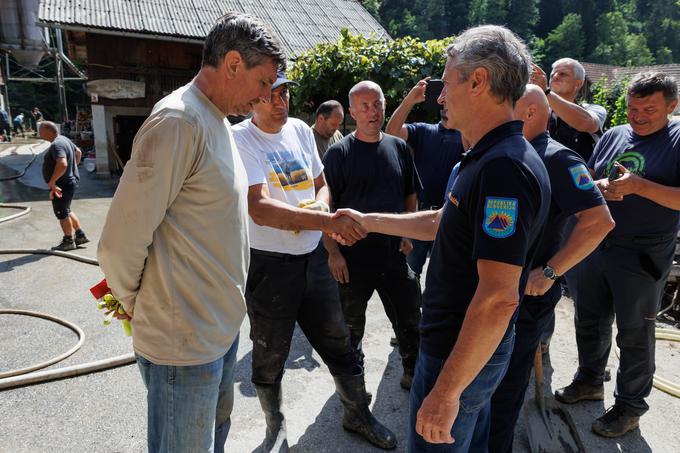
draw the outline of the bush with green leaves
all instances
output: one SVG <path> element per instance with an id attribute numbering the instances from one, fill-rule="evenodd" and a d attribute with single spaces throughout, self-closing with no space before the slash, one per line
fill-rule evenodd
<path id="1" fill-rule="evenodd" d="M 591 88 L 592 102 L 602 106 L 607 110 L 607 120 L 605 124 L 605 130 L 615 126 L 627 123 L 626 100 L 626 96 L 628 81 L 627 79 L 618 79 L 612 84 L 607 84 L 607 79 L 604 78 L 593 84 Z"/>
<path id="2" fill-rule="evenodd" d="M 407 93 L 418 81 L 427 76 L 441 78 L 446 60 L 445 55 L 446 47 L 452 42 L 453 38 L 423 41 L 409 37 L 388 41 L 374 35 L 368 36 L 354 35 L 344 28 L 337 42 L 320 44 L 295 58 L 293 66 L 286 75 L 300 84 L 295 89 L 291 100 L 293 112 L 304 113 L 313 113 L 320 103 L 330 99 L 338 100 L 346 107 L 348 103 L 348 93 L 352 86 L 362 80 L 372 80 L 382 87 L 386 100 L 388 117 L 399 104 Z M 426 117 L 421 113 L 421 119 L 436 121 L 437 118 Z"/>

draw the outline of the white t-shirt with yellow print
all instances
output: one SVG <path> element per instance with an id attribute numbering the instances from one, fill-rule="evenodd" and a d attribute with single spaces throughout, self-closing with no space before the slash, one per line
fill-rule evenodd
<path id="1" fill-rule="evenodd" d="M 267 183 L 270 197 L 296 207 L 302 200 L 315 198 L 314 179 L 323 172 L 323 166 L 317 152 L 313 133 L 307 124 L 297 118 L 290 118 L 279 133 L 272 134 L 262 131 L 249 119 L 233 126 L 234 139 L 246 170 L 249 186 Z M 298 255 L 312 252 L 319 242 L 321 235 L 320 231 L 305 231 L 295 232 L 257 225 L 249 215 L 250 247 L 254 249 Z"/>

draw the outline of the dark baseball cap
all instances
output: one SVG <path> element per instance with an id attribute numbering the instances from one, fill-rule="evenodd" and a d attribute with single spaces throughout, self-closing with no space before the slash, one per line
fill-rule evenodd
<path id="1" fill-rule="evenodd" d="M 286 77 L 284 72 L 280 71 L 278 72 L 277 73 L 277 78 L 275 82 L 274 82 L 272 86 L 272 90 L 273 90 L 285 84 L 292 85 L 298 85 L 298 83 L 294 81 L 287 78 Z"/>

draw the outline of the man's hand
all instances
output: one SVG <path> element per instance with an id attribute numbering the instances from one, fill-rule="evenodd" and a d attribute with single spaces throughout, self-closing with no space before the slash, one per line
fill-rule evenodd
<path id="1" fill-rule="evenodd" d="M 548 81 L 546 73 L 538 66 L 534 63 L 532 63 L 532 72 L 530 76 L 530 82 L 528 83 L 534 84 L 540 87 L 544 91 L 548 88 Z"/>
<path id="2" fill-rule="evenodd" d="M 419 103 L 424 102 L 426 98 L 425 95 L 427 84 L 430 79 L 429 76 L 419 81 L 413 88 L 412 88 L 404 99 L 404 102 L 410 106 L 413 106 Z"/>
<path id="3" fill-rule="evenodd" d="M 339 242 L 343 245 L 352 245 L 358 241 L 366 237 L 367 233 L 364 227 L 348 216 L 342 216 L 334 215 L 330 220 L 327 233 L 335 240 Z"/>
<path id="4" fill-rule="evenodd" d="M 413 249 L 413 245 L 411 240 L 407 238 L 401 238 L 399 250 L 401 252 L 406 256 L 410 254 Z"/>
<path id="5" fill-rule="evenodd" d="M 349 283 L 349 273 L 346 261 L 344 257 L 340 251 L 336 250 L 335 252 L 329 253 L 328 262 L 329 269 L 334 279 L 339 283 Z"/>
<path id="6" fill-rule="evenodd" d="M 527 284 L 525 290 L 525 295 L 536 296 L 542 296 L 552 287 L 556 280 L 552 280 L 545 277 L 543 273 L 543 268 L 537 267 L 530 272 Z"/>
<path id="7" fill-rule="evenodd" d="M 618 171 L 621 176 L 616 179 L 609 182 L 607 191 L 614 197 L 618 197 L 622 200 L 625 195 L 636 194 L 640 192 L 640 186 L 642 182 L 642 178 L 632 173 L 625 167 L 617 162 L 614 163 Z"/>
<path id="8" fill-rule="evenodd" d="M 623 200 L 623 196 L 613 194 L 611 190 L 611 182 L 606 178 L 603 179 L 597 180 L 596 179 L 595 183 L 605 199 L 605 200 L 610 201 L 619 201 Z"/>
<path id="9" fill-rule="evenodd" d="M 416 426 L 416 430 L 427 442 L 437 444 L 444 443 L 451 444 L 455 441 L 451 434 L 451 430 L 459 411 L 459 398 L 452 400 L 438 393 L 435 387 L 425 399 L 417 413 Z"/>
<path id="10" fill-rule="evenodd" d="M 52 200 L 56 197 L 57 198 L 61 198 L 62 196 L 62 191 L 60 187 L 59 188 L 55 183 L 49 185 L 50 192 L 49 196 L 50 200 Z"/>

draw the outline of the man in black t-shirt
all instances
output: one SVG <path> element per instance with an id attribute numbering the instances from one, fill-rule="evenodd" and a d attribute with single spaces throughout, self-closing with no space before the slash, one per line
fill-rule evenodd
<path id="1" fill-rule="evenodd" d="M 592 424 L 592 431 L 606 437 L 618 437 L 638 427 L 640 418 L 649 408 L 645 400 L 651 391 L 655 366 L 655 320 L 665 283 L 674 257 L 680 212 L 680 122 L 667 120 L 678 103 L 677 81 L 663 73 L 642 73 L 634 77 L 629 84 L 627 95 L 628 124 L 609 129 L 598 143 L 588 164 L 616 222 L 614 230 L 606 237 L 601 246 L 566 276 L 576 307 L 575 327 L 579 358 L 579 366 L 573 382 L 554 394 L 560 402 L 573 403 L 583 400 L 604 400 L 603 378 L 611 347 L 612 323 L 616 318 L 617 330 L 616 342 L 620 350 L 619 368 L 616 377 L 615 404 Z"/>
<path id="2" fill-rule="evenodd" d="M 44 179 L 50 190 L 50 197 L 55 215 L 58 219 L 64 235 L 61 243 L 51 249 L 53 250 L 64 251 L 73 250 L 89 241 L 81 227 L 80 221 L 70 207 L 74 194 L 80 179 L 78 168 L 82 154 L 81 150 L 74 145 L 68 138 L 59 134 L 59 129 L 55 123 L 48 121 L 43 121 L 38 124 L 40 138 L 52 143 L 45 154 L 42 171 Z"/>
<path id="3" fill-rule="evenodd" d="M 513 433 L 529 381 L 535 355 L 541 335 L 552 318 L 555 307 L 561 296 L 560 286 L 556 280 L 592 252 L 614 226 L 613 221 L 602 196 L 595 186 L 583 160 L 578 154 L 553 140 L 545 129 L 550 112 L 547 100 L 542 90 L 537 85 L 527 85 L 525 93 L 515 106 L 515 118 L 524 121 L 523 134 L 538 153 L 547 169 L 551 185 L 551 205 L 545 233 L 539 244 L 515 326 L 515 343 L 507 372 L 491 399 L 491 426 L 489 438 L 489 453 L 512 453 Z M 561 246 L 566 220 L 573 215 L 576 221 L 566 241 Z"/>
<path id="4" fill-rule="evenodd" d="M 435 240 L 428 268 L 423 298 L 420 346 L 410 402 L 409 452 L 462 452 L 487 450 L 491 396 L 507 370 L 514 339 L 514 318 L 549 211 L 550 189 L 547 172 L 537 153 L 522 136 L 522 122 L 513 120 L 513 105 L 522 95 L 529 77 L 530 57 L 523 43 L 505 27 L 483 26 L 466 30 L 447 50 L 448 56 L 443 78 L 444 88 L 438 101 L 447 107 L 450 128 L 458 129 L 472 146 L 463 158 L 444 207 L 437 211 L 425 211 L 409 214 L 361 214 L 347 209 L 337 213 L 351 215 L 369 232 L 407 236 L 423 240 Z"/>
<path id="5" fill-rule="evenodd" d="M 334 209 L 351 208 L 363 211 L 397 213 L 416 211 L 416 194 L 419 184 L 412 157 L 404 141 L 380 131 L 384 121 L 385 101 L 381 88 L 373 82 L 364 81 L 355 85 L 349 93 L 350 113 L 357 123 L 356 131 L 330 147 L 324 158 L 324 170 Z M 372 234 L 351 247 L 339 246 L 327 236 L 324 240 L 329 254 L 329 269 L 338 283 L 343 310 L 350 331 L 352 343 L 364 363 L 361 343 L 365 327 L 365 311 L 371 295 L 377 290 L 397 337 L 404 371 L 400 384 L 405 389 L 410 389 L 418 348 L 418 323 L 420 319 L 420 288 L 418 279 L 407 263 L 403 249 L 410 247 L 409 239 Z"/>

